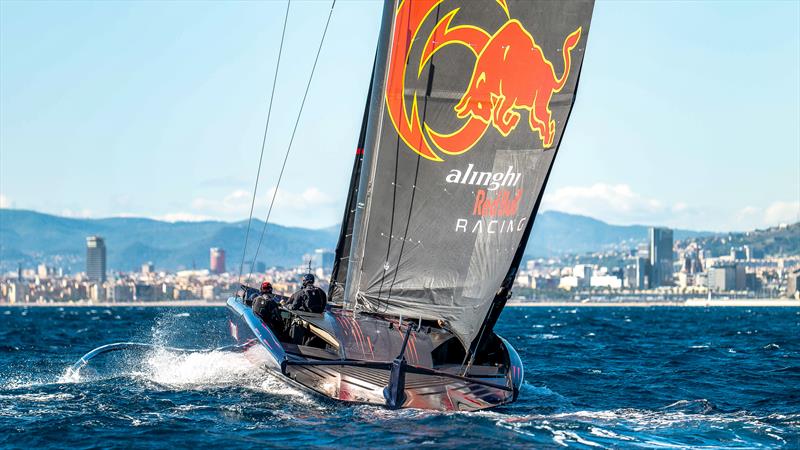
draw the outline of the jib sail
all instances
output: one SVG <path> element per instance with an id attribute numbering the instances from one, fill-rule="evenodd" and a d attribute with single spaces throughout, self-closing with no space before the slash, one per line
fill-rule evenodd
<path id="1" fill-rule="evenodd" d="M 357 197 L 348 201 L 344 227 L 349 251 L 341 249 L 336 253 L 348 256 L 347 264 L 338 266 L 336 299 L 360 311 L 440 321 L 467 345 L 473 344 L 501 309 L 514 278 L 573 104 L 587 40 L 593 1 L 495 1 L 407 0 L 389 3 L 385 9 L 363 139 L 363 160 L 357 161 L 351 190 Z"/>

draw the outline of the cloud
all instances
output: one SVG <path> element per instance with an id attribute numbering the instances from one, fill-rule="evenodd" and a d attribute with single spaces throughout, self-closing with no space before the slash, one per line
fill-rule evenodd
<path id="1" fill-rule="evenodd" d="M 778 201 L 773 203 L 766 209 L 764 217 L 765 222 L 768 224 L 795 223 L 800 221 L 800 202 L 788 202 Z"/>
<path id="2" fill-rule="evenodd" d="M 11 208 L 11 202 L 9 198 L 3 194 L 0 194 L 0 208 Z"/>
<path id="3" fill-rule="evenodd" d="M 765 208 L 761 208 L 754 206 L 747 206 L 736 212 L 734 219 L 740 229 L 746 230 L 750 230 L 754 228 L 764 228 L 771 227 L 782 224 L 790 224 L 800 222 L 800 202 L 792 202 L 776 201 Z"/>
<path id="4" fill-rule="evenodd" d="M 590 186 L 566 186 L 545 194 L 542 205 L 544 209 L 551 209 L 569 213 L 585 215 L 618 223 L 645 222 L 651 222 L 663 219 L 668 212 L 688 212 L 692 209 L 685 203 L 681 202 L 669 207 L 659 200 L 645 197 L 633 191 L 628 184 L 616 184 L 596 183 Z"/>
<path id="5" fill-rule="evenodd" d="M 172 222 L 197 222 L 202 221 L 213 220 L 215 219 L 209 216 L 183 212 L 176 212 L 154 217 L 154 219 L 163 221 Z"/>
<path id="6" fill-rule="evenodd" d="M 211 199 L 202 197 L 196 198 L 192 201 L 191 205 L 194 210 L 214 215 L 231 216 L 240 216 L 243 214 L 246 216 L 249 210 L 251 194 L 243 190 L 236 190 L 224 196 L 222 199 Z"/>
<path id="7" fill-rule="evenodd" d="M 311 187 L 300 193 L 294 193 L 284 190 L 279 190 L 275 199 L 275 207 L 291 208 L 297 210 L 304 211 L 331 204 L 334 200 L 327 194 L 315 187 Z M 266 201 L 269 201 L 275 192 L 275 188 L 271 188 L 268 193 Z"/>
<path id="8" fill-rule="evenodd" d="M 60 215 L 64 217 L 72 218 L 81 219 L 93 218 L 94 216 L 93 212 L 88 209 L 76 210 L 66 209 L 62 209 Z"/>
<path id="9" fill-rule="evenodd" d="M 765 208 L 761 208 L 748 206 L 740 210 L 736 215 L 736 221 L 748 228 L 763 227 L 768 227 L 783 224 L 790 224 L 800 222 L 800 202 L 775 201 Z"/>
<path id="10" fill-rule="evenodd" d="M 287 225 L 296 224 L 307 226 L 324 226 L 335 222 L 339 217 L 341 205 L 333 197 L 316 187 L 310 187 L 301 192 L 294 192 L 283 189 L 278 190 L 276 195 L 276 189 L 273 187 L 257 197 L 255 205 L 254 217 L 260 218 L 264 214 L 275 195 L 275 201 L 270 221 Z M 162 217 L 171 216 L 177 220 L 181 217 L 192 218 L 191 220 L 205 220 L 209 219 L 238 220 L 246 219 L 249 214 L 253 193 L 239 189 L 231 192 L 220 198 L 199 197 L 192 201 L 188 213 L 180 213 L 170 214 Z M 314 211 L 315 215 L 311 216 L 307 213 Z"/>

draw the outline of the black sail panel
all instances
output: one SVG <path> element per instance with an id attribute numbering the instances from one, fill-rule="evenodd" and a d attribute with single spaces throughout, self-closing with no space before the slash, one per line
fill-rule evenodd
<path id="1" fill-rule="evenodd" d="M 391 5 L 378 54 L 369 118 L 347 277 L 346 301 L 364 311 L 440 321 L 468 345 L 478 336 L 498 291 L 519 263 L 519 248 L 525 243 L 572 105 L 586 44 L 593 2 L 408 0 Z"/>

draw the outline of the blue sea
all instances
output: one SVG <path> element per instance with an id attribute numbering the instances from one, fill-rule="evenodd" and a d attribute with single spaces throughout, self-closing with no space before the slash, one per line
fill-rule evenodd
<path id="1" fill-rule="evenodd" d="M 118 341 L 134 341 L 174 347 L 211 348 L 229 344 L 224 308 L 163 308 L 101 307 L 0 308 L 0 448 L 159 448 L 172 447 L 261 448 L 318 447 L 481 448 L 800 448 L 800 308 L 506 308 L 497 330 L 511 341 L 525 362 L 526 378 L 517 403 L 480 413 L 441 413 L 417 410 L 390 411 L 378 407 L 338 404 L 306 394 L 258 372 L 239 354 L 221 351 L 190 353 L 156 349 L 108 354 L 76 376 L 66 369 L 95 346 Z"/>

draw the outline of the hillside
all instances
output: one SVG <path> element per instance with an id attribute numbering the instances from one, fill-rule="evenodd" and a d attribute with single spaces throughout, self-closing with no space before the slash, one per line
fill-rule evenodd
<path id="1" fill-rule="evenodd" d="M 590 217 L 553 211 L 546 211 L 537 215 L 530 241 L 526 251 L 527 255 L 539 257 L 544 257 L 562 254 L 591 252 L 616 248 L 632 248 L 638 244 L 647 242 L 649 226 L 641 225 L 631 225 L 627 226 L 613 225 Z M 679 240 L 695 237 L 712 235 L 712 233 L 687 230 L 674 229 L 674 239 Z"/>
<path id="2" fill-rule="evenodd" d="M 85 255 L 85 237 L 94 234 L 104 236 L 108 252 L 108 267 L 115 270 L 137 270 L 143 262 L 152 261 L 160 268 L 175 269 L 196 267 L 207 268 L 210 247 L 220 247 L 226 250 L 229 270 L 240 262 L 247 225 L 245 221 L 233 223 L 217 221 L 193 222 L 167 222 L 137 218 L 79 219 L 66 218 L 22 210 L 1 209 L 0 214 L 0 261 L 3 271 L 13 270 L 19 262 L 29 267 L 43 260 L 54 262 L 63 261 L 60 265 L 82 271 Z M 338 237 L 338 227 L 317 230 L 287 227 L 270 224 L 267 228 L 265 242 L 259 253 L 259 260 L 276 265 L 292 265 L 300 262 L 303 254 L 318 248 L 333 248 Z M 263 226 L 262 221 L 254 220 L 251 233 L 251 253 Z"/>
<path id="3" fill-rule="evenodd" d="M 229 270 L 238 268 L 246 229 L 246 221 L 232 223 L 217 221 L 193 222 L 168 222 L 139 218 L 77 219 L 60 217 L 26 210 L 0 209 L 0 271 L 15 270 L 18 263 L 30 268 L 43 261 L 76 271 L 83 270 L 85 253 L 85 236 L 96 234 L 104 237 L 108 250 L 108 265 L 110 269 L 127 271 L 138 269 L 144 262 L 153 261 L 157 267 L 173 270 L 193 267 L 206 268 L 208 264 L 208 248 L 219 247 L 226 249 Z M 551 211 L 545 211 L 537 217 L 526 254 L 532 256 L 551 256 L 568 253 L 582 253 L 622 246 L 631 247 L 647 240 L 647 226 L 616 226 L 588 217 Z M 334 248 L 338 237 L 338 226 L 321 229 L 307 229 L 269 224 L 266 238 L 258 259 L 269 265 L 288 266 L 300 264 L 303 255 L 317 248 Z M 710 234 L 676 229 L 675 238 L 699 237 Z M 262 221 L 254 220 L 250 252 L 263 225 Z"/>
<path id="4" fill-rule="evenodd" d="M 757 252 L 762 252 L 767 255 L 795 255 L 800 254 L 800 222 L 784 227 L 774 227 L 766 229 L 740 233 L 731 233 L 722 235 L 701 237 L 694 239 L 704 248 L 710 250 L 713 256 L 727 255 L 732 247 L 737 248 L 747 245 Z"/>

